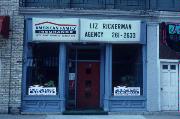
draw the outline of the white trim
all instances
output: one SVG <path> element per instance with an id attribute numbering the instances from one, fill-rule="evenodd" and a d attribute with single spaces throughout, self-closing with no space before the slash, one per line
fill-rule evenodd
<path id="1" fill-rule="evenodd" d="M 160 72 L 161 65 L 160 67 L 161 63 L 159 57 L 159 23 L 157 26 L 157 32 L 156 30 L 157 34 L 157 37 L 156 35 L 157 39 L 157 45 L 156 43 L 157 50 L 156 48 L 157 54 L 157 70 L 158 74 L 157 72 L 158 86 L 158 90 L 157 88 L 159 96 L 158 101 L 158 107 L 160 111 L 161 109 L 161 90 L 160 92 L 161 79 L 160 75 L 161 71 Z"/>
<path id="2" fill-rule="evenodd" d="M 167 59 L 160 59 L 161 64 L 163 62 L 175 63 L 178 63 L 180 60 Z"/>

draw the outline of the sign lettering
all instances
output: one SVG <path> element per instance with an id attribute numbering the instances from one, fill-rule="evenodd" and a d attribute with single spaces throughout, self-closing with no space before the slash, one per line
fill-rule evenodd
<path id="1" fill-rule="evenodd" d="M 140 96 L 140 87 L 128 87 L 122 86 L 124 87 L 120 86 L 116 86 L 118 87 L 114 87 L 114 96 Z"/>
<path id="2" fill-rule="evenodd" d="M 134 21 L 126 20 L 105 19 L 101 20 L 89 19 L 69 18 L 58 19 L 44 18 L 33 18 L 32 21 L 32 28 L 33 26 L 32 32 L 33 36 L 32 40 L 34 41 L 38 41 L 59 42 L 107 42 L 134 43 L 138 43 L 141 41 L 140 37 L 141 25 L 141 21 L 135 20 Z M 170 32 L 174 33 L 174 27 L 170 28 Z M 79 28 L 80 26 L 80 30 L 79 32 Z"/>
<path id="3" fill-rule="evenodd" d="M 28 94 L 31 95 L 56 95 L 56 87 L 38 87 L 34 86 L 36 87 L 31 86 L 29 89 L 29 90 Z"/>
<path id="4" fill-rule="evenodd" d="M 136 21 L 118 20 L 98 20 L 84 19 L 80 19 L 81 25 L 80 38 L 81 36 L 80 41 L 85 41 L 83 42 L 89 41 L 106 42 L 139 42 L 140 40 L 140 21 Z"/>

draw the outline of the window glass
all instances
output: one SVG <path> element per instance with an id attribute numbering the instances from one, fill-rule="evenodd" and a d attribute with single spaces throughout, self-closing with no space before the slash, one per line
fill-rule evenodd
<path id="1" fill-rule="evenodd" d="M 168 65 L 163 65 L 162 68 L 164 69 L 168 69 Z"/>
<path id="2" fill-rule="evenodd" d="M 176 65 L 171 65 L 170 68 L 172 70 L 176 70 Z"/>
<path id="3" fill-rule="evenodd" d="M 115 96 L 138 96 L 143 94 L 143 71 L 142 52 L 142 46 L 140 45 L 113 45 L 112 54 L 112 94 Z"/>
<path id="4" fill-rule="evenodd" d="M 27 66 L 27 74 L 26 72 L 27 80 L 27 94 L 30 95 L 57 95 L 58 81 L 58 71 L 59 62 L 58 64 L 59 49 L 57 44 L 53 44 L 49 43 L 48 44 L 44 43 L 45 44 L 42 43 L 38 44 L 32 44 L 28 46 Z"/>
<path id="5" fill-rule="evenodd" d="M 84 49 L 82 50 L 78 50 L 78 55 L 77 53 L 78 57 L 77 55 L 78 60 L 100 60 L 100 56 L 99 58 L 100 54 L 99 49 L 90 49 L 92 50 L 85 49 L 87 50 Z"/>
<path id="6" fill-rule="evenodd" d="M 75 94 L 76 90 L 76 86 L 75 88 L 76 84 L 76 58 L 77 58 L 76 54 L 77 54 L 75 49 L 69 49 L 68 55 L 69 53 L 68 60 L 68 65 L 69 75 L 68 79 L 69 77 L 68 82 L 69 80 L 68 85 L 68 92 L 67 103 L 67 107 L 65 108 L 70 109 L 74 109 L 76 105 L 76 92 Z"/>

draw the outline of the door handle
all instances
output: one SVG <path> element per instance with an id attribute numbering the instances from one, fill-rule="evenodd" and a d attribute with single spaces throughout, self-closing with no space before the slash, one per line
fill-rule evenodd
<path id="1" fill-rule="evenodd" d="M 161 91 L 163 91 L 163 88 L 161 88 Z"/>

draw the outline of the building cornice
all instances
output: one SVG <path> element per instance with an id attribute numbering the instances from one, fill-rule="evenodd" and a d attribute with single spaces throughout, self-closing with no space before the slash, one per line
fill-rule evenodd
<path id="1" fill-rule="evenodd" d="M 50 9 L 32 8 L 19 8 L 19 13 L 23 15 L 54 15 L 61 16 L 59 15 L 72 16 L 96 16 L 103 17 L 101 16 L 107 17 L 111 17 L 109 16 L 116 17 L 125 17 L 142 18 L 152 18 L 159 19 L 163 18 L 172 19 L 180 19 L 180 12 L 170 11 L 162 11 L 144 10 L 133 10 L 125 11 L 114 9 L 105 9 L 93 10 L 75 9 Z"/>

